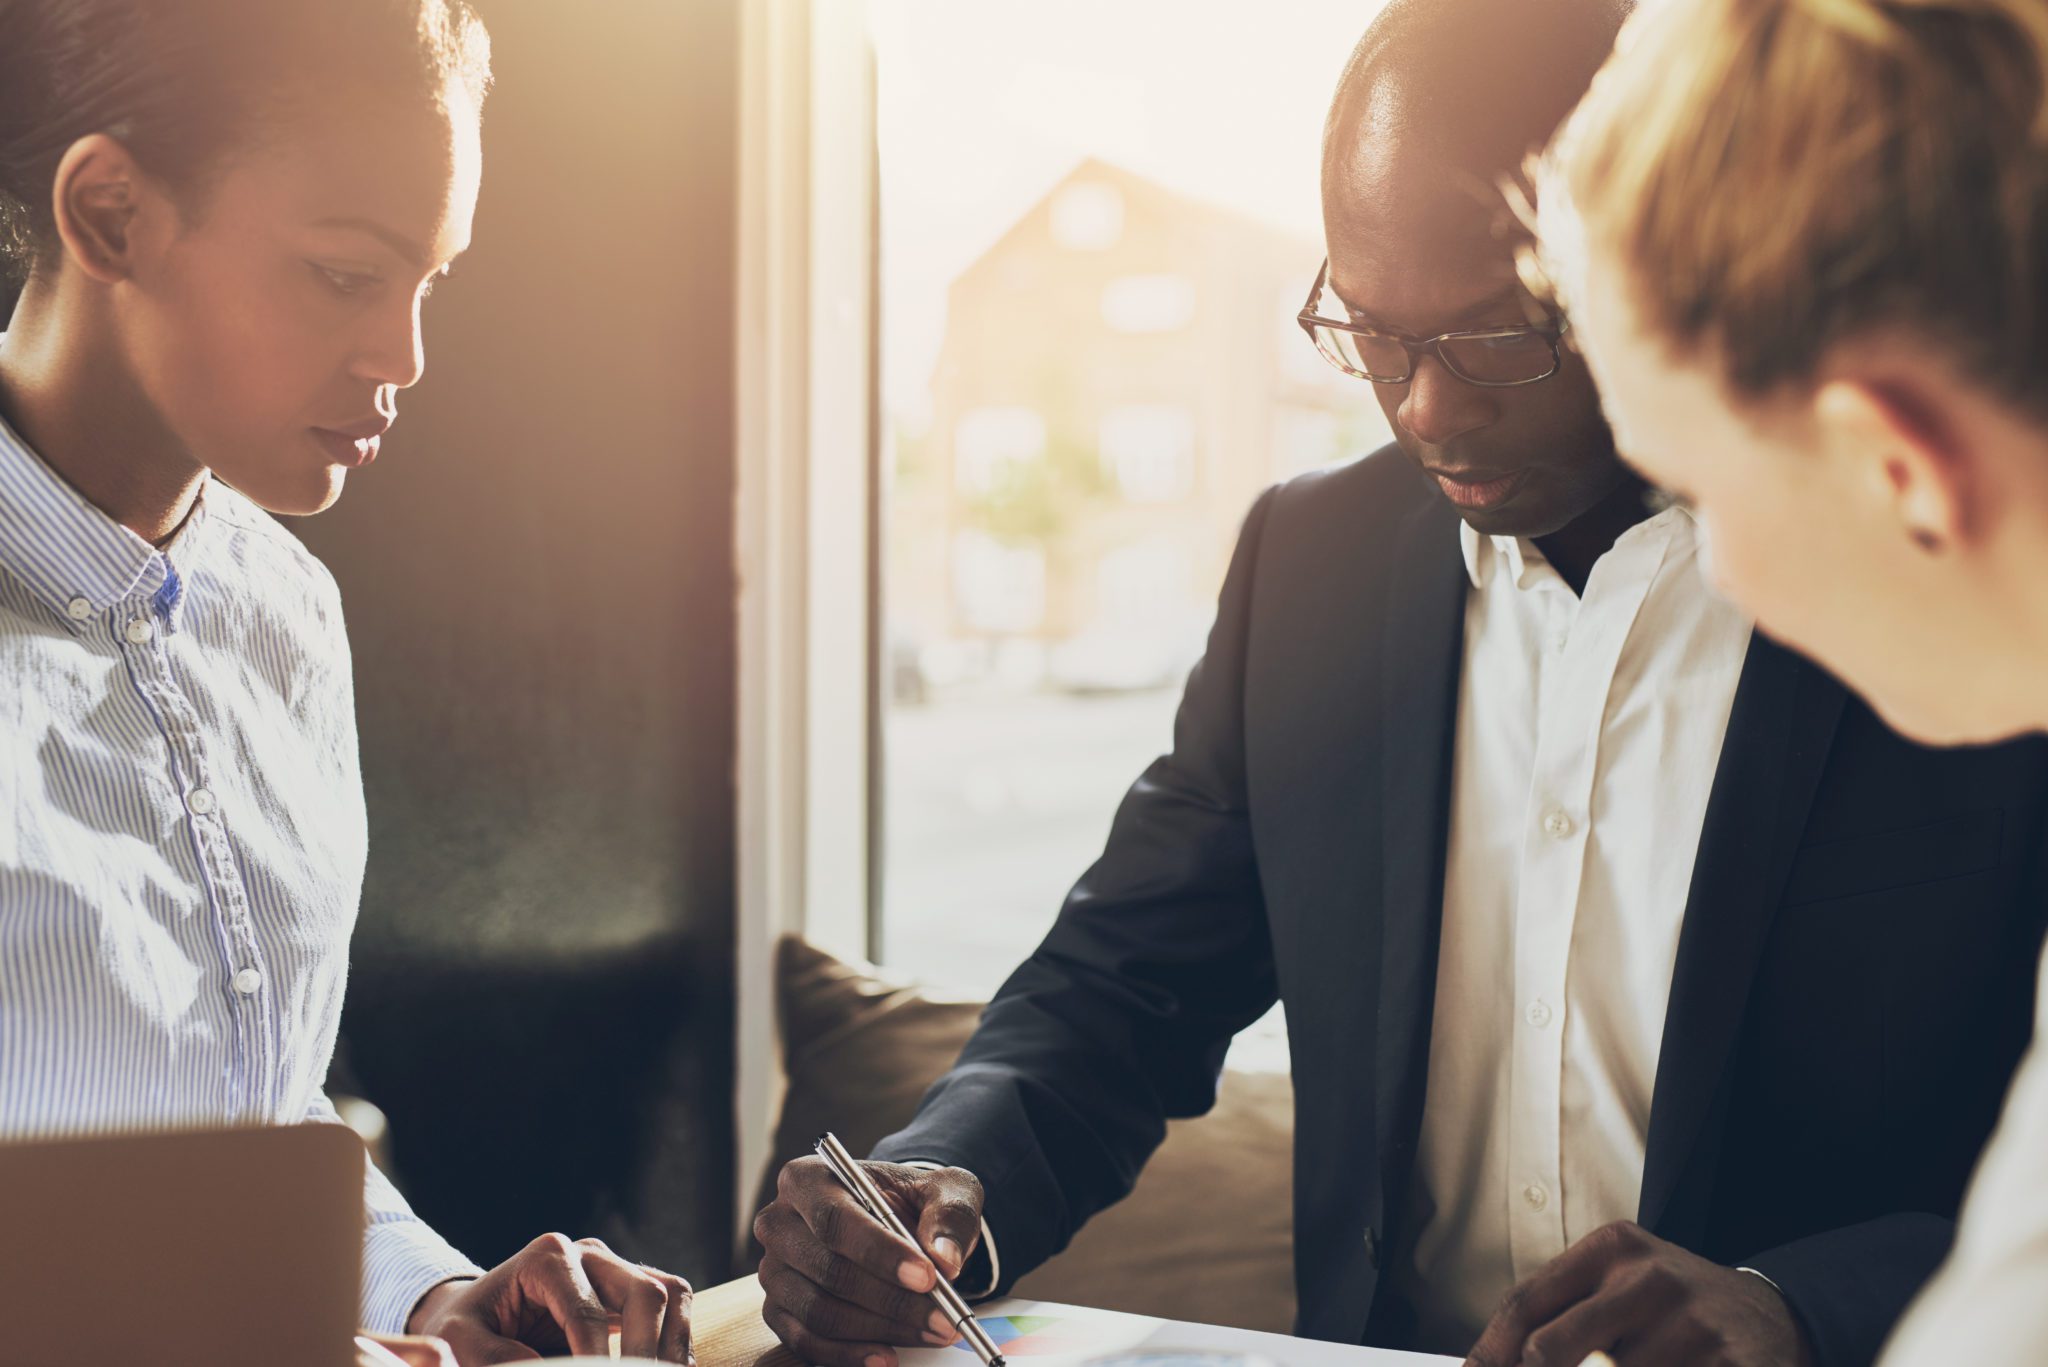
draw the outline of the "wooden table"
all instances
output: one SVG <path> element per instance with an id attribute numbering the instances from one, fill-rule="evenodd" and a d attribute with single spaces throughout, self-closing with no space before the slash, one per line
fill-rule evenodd
<path id="1" fill-rule="evenodd" d="M 799 1358 L 782 1345 L 760 1316 L 765 1296 L 755 1277 L 751 1276 L 696 1293 L 692 1318 L 693 1348 L 700 1367 L 805 1367 Z"/>

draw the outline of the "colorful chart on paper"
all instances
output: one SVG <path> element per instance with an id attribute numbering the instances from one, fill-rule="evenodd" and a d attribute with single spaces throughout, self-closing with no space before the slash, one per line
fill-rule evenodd
<path id="1" fill-rule="evenodd" d="M 1083 1323 L 1052 1315 L 1014 1315 L 980 1319 L 981 1325 L 1006 1359 L 1095 1352 L 1102 1340 L 1099 1327 L 1093 1331 Z M 953 1345 L 953 1350 L 973 1356 L 972 1346 L 963 1341 Z"/>
<path id="2" fill-rule="evenodd" d="M 1011 1367 L 1081 1367 L 1093 1358 L 1135 1350 L 1161 1328 L 1161 1322 L 1152 1318 L 1017 1298 L 978 1306 L 977 1319 Z M 901 1367 L 980 1367 L 963 1340 L 943 1349 L 900 1349 Z"/>
<path id="3" fill-rule="evenodd" d="M 977 1319 L 1011 1367 L 1140 1367 L 1127 1360 L 1131 1354 L 1144 1355 L 1143 1367 L 1170 1367 L 1177 1358 L 1193 1365 L 1203 1358 L 1213 1367 L 1217 1355 L 1290 1367 L 1461 1367 L 1458 1359 L 1415 1355 L 1194 1324 L 1166 1322 L 1142 1316 L 1013 1297 L 976 1306 Z M 963 1344 L 942 1348 L 900 1348 L 901 1367 L 980 1367 Z M 1100 1360 L 1126 1357 L 1122 1364 Z"/>

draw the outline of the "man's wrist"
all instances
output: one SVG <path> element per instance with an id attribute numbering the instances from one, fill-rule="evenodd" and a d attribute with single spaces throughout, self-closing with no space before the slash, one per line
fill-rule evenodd
<path id="1" fill-rule="evenodd" d="M 1796 1343 L 1796 1359 L 1788 1367 L 1812 1367 L 1816 1360 L 1813 1345 L 1799 1314 L 1779 1283 L 1764 1272 L 1750 1266 L 1738 1266 L 1734 1270 L 1753 1278 L 1768 1287 L 1784 1314 Z"/>

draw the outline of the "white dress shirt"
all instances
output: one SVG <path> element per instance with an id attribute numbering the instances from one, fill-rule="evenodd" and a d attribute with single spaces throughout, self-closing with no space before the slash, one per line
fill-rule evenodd
<path id="1" fill-rule="evenodd" d="M 1581 599 L 1531 543 L 1461 530 L 1471 585 L 1466 613 L 1438 979 L 1408 1247 L 1399 1254 L 1394 1276 L 1420 1315 L 1418 1348 L 1455 1353 L 1467 1350 L 1507 1291 L 1600 1224 L 1637 1217 L 1650 1107 L 1678 938 L 1707 804 L 1752 624 L 1709 588 L 1697 564 L 1700 548 L 1691 514 L 1672 508 L 1631 529 L 1595 564 Z"/>
<path id="2" fill-rule="evenodd" d="M 2011 1367 L 2048 1358 L 2048 958 L 2044 958 L 2035 1039 L 2015 1078 L 1998 1127 L 1978 1167 L 1960 1215 L 1955 1246 L 1941 1271 L 1911 1308 L 1882 1357 L 1881 1367 Z"/>
<path id="3" fill-rule="evenodd" d="M 366 831 L 348 650 L 337 589 L 323 567 L 273 519 L 224 485 L 211 483 L 169 547 L 154 547 L 89 504 L 0 421 L 0 857 L 0 1139 L 201 1125 L 338 1121 L 321 1089 L 335 1041 L 365 859 Z M 374 1166 L 368 1174 L 363 1323 L 395 1332 L 432 1284 L 478 1270 L 419 1220 Z"/>

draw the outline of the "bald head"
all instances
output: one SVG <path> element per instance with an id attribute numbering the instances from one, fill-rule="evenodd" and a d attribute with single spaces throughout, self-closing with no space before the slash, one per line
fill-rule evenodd
<path id="1" fill-rule="evenodd" d="M 1384 174 L 1431 164 L 1439 174 L 1455 171 L 1490 184 L 1518 167 L 1528 152 L 1545 142 L 1584 93 L 1611 49 L 1630 0 L 1391 0 L 1360 40 L 1343 72 L 1326 124 L 1324 150 L 1325 180 Z"/>
<path id="2" fill-rule="evenodd" d="M 1554 132 L 1585 92 L 1613 45 L 1629 0 L 1390 0 L 1349 60 L 1326 123 L 1322 183 L 1329 274 L 1318 312 L 1375 332 L 1420 340 L 1460 331 L 1487 337 L 1469 346 L 1528 344 L 1503 338 L 1517 328 L 1547 330 L 1554 370 L 1539 380 L 1495 387 L 1461 379 L 1426 348 L 1411 345 L 1409 379 L 1373 386 L 1402 450 L 1433 476 L 1472 526 L 1489 533 L 1546 538 L 1625 493 L 1626 472 L 1616 460 L 1584 362 L 1555 342 L 1556 320 L 1518 284 L 1514 223 L 1499 185 Z"/>

